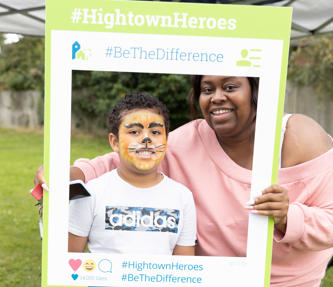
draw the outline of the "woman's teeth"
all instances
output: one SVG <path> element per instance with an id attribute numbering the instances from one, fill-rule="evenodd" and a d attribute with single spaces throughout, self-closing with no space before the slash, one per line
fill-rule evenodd
<path id="1" fill-rule="evenodd" d="M 232 111 L 228 109 L 220 109 L 222 110 L 218 110 L 211 112 L 215 115 L 222 114 Z"/>

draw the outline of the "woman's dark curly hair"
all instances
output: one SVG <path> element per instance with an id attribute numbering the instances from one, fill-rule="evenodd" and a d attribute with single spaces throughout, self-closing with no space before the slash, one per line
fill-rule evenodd
<path id="1" fill-rule="evenodd" d="M 151 109 L 155 111 L 163 117 L 165 125 L 166 136 L 169 131 L 169 112 L 166 106 L 160 101 L 156 97 L 142 93 L 133 93 L 131 94 L 126 94 L 126 96 L 116 103 L 110 111 L 108 118 L 109 132 L 114 133 L 118 138 L 119 127 L 121 123 L 122 118 L 127 111 L 138 109 Z"/>
<path id="2" fill-rule="evenodd" d="M 198 118 L 199 114 L 199 99 L 201 91 L 201 80 L 203 76 L 204 75 L 193 75 L 192 78 L 192 88 L 189 93 L 188 96 L 190 111 L 192 119 L 194 119 Z M 255 110 L 257 109 L 258 97 L 259 78 L 257 77 L 247 77 L 251 87 L 251 103 Z"/>

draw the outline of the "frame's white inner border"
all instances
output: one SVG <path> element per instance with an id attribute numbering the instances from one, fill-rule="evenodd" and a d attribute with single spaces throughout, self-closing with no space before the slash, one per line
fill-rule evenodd
<path id="1" fill-rule="evenodd" d="M 260 77 L 259 96 L 256 130 L 251 197 L 258 195 L 262 189 L 270 185 L 275 139 L 275 131 L 277 115 L 283 42 L 279 40 L 245 39 L 134 34 L 58 31 L 51 31 L 51 38 L 50 144 L 49 211 L 48 250 L 48 285 L 103 286 L 110 285 L 110 282 L 102 282 L 94 280 L 73 280 L 71 276 L 73 272 L 68 263 L 69 258 L 90 258 L 96 261 L 107 258 L 112 261 L 112 273 L 105 274 L 114 285 L 131 285 L 131 282 L 121 282 L 121 262 L 125 259 L 132 260 L 136 259 L 157 262 L 178 262 L 204 265 L 204 270 L 199 272 L 171 272 L 191 276 L 202 276 L 204 284 L 193 285 L 215 287 L 217 282 L 221 285 L 234 286 L 263 286 L 264 280 L 268 221 L 266 217 L 249 215 L 248 256 L 244 258 L 212 257 L 140 256 L 129 255 L 75 254 L 67 253 L 68 205 L 68 191 L 70 154 L 72 70 L 92 70 L 183 74 L 205 74 L 251 76 Z M 108 46 L 143 47 L 147 50 L 160 47 L 169 48 L 179 48 L 190 51 L 223 53 L 224 59 L 222 63 L 181 62 L 167 61 L 159 62 L 136 59 L 113 59 L 105 57 L 105 50 Z M 254 49 L 261 49 L 260 67 L 239 67 L 234 63 L 241 58 L 240 53 L 243 48 Z M 72 43 L 79 41 L 82 50 L 89 51 L 88 60 L 72 60 Z M 149 286 L 147 282 L 140 283 L 136 282 L 134 286 Z M 149 274 L 162 274 L 162 271 L 150 270 Z M 176 284 L 168 284 L 172 286 L 179 286 Z M 160 282 L 160 286 L 166 285 Z"/>

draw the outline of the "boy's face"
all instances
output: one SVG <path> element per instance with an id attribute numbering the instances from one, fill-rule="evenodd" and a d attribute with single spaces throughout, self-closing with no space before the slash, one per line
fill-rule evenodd
<path id="1" fill-rule="evenodd" d="M 149 170 L 155 168 L 161 162 L 164 157 L 166 149 L 166 139 L 165 124 L 162 116 L 151 110 L 147 110 L 140 109 L 128 113 L 123 116 L 119 129 L 118 141 L 119 153 L 121 159 L 140 170 Z"/>

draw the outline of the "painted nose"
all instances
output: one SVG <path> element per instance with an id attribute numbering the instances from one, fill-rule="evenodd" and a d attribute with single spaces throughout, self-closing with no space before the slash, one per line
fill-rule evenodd
<path id="1" fill-rule="evenodd" d="M 142 141 L 142 143 L 148 144 L 146 143 L 152 143 L 152 141 L 149 137 L 145 137 Z"/>
<path id="2" fill-rule="evenodd" d="M 224 92 L 222 91 L 224 90 L 216 90 L 216 91 L 212 97 L 211 100 L 212 103 L 218 103 L 222 102 L 226 100 L 226 96 Z"/>

